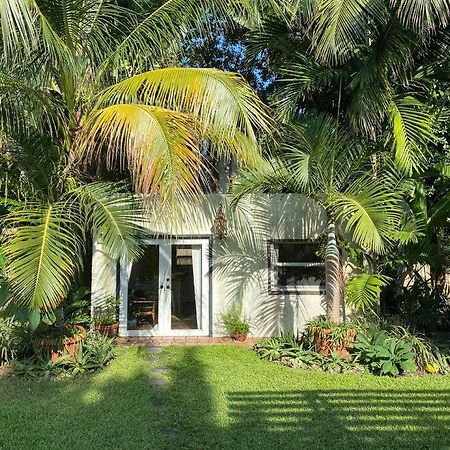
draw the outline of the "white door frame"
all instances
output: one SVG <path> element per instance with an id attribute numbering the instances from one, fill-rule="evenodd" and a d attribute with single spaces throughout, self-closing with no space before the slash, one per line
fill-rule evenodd
<path id="1" fill-rule="evenodd" d="M 122 257 L 120 261 L 120 300 L 119 323 L 119 334 L 124 337 L 169 336 L 208 336 L 210 332 L 210 278 L 209 255 L 209 239 L 205 238 L 175 238 L 171 239 L 152 239 L 144 241 L 146 245 L 157 245 L 159 248 L 159 286 L 164 286 L 164 288 L 159 290 L 158 313 L 158 323 L 153 329 L 145 330 L 127 330 L 128 314 L 128 286 L 132 263 L 128 261 L 126 257 Z M 202 298 L 201 325 L 201 329 L 183 329 L 171 330 L 170 326 L 171 308 L 171 289 L 166 288 L 168 278 L 172 284 L 171 275 L 171 260 L 172 256 L 171 249 L 173 245 L 200 245 L 202 250 L 202 287 L 201 294 Z"/>

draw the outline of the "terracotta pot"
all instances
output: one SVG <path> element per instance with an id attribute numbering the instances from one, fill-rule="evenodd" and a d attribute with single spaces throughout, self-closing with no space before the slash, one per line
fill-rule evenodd
<path id="1" fill-rule="evenodd" d="M 119 324 L 115 323 L 116 324 L 110 324 L 106 325 L 104 324 L 99 324 L 95 325 L 95 329 L 101 334 L 109 337 L 113 337 L 117 336 Z"/>
<path id="2" fill-rule="evenodd" d="M 246 340 L 247 334 L 241 333 L 234 333 L 232 337 L 233 339 L 237 341 L 242 342 Z"/>
<path id="3" fill-rule="evenodd" d="M 331 329 L 325 329 L 316 327 L 312 329 L 314 337 L 313 343 L 315 347 L 315 351 L 323 356 L 328 356 L 331 352 L 333 347 L 331 339 L 331 335 L 332 331 Z"/>
<path id="4" fill-rule="evenodd" d="M 314 328 L 313 329 L 315 351 L 323 356 L 328 356 L 334 350 L 340 356 L 345 359 L 351 358 L 350 357 L 349 349 L 353 346 L 353 344 L 356 338 L 357 332 L 356 330 L 349 330 L 343 342 L 338 345 L 334 345 L 332 341 L 332 329 Z"/>
<path id="5" fill-rule="evenodd" d="M 54 339 L 45 338 L 35 339 L 33 343 L 34 349 L 36 353 L 46 351 L 50 353 L 51 360 L 54 361 L 64 355 L 68 355 L 75 359 L 80 347 L 80 342 L 86 337 L 86 330 L 81 326 L 77 325 L 77 329 L 80 331 L 77 335 L 63 338 L 62 340 L 53 338 Z"/>

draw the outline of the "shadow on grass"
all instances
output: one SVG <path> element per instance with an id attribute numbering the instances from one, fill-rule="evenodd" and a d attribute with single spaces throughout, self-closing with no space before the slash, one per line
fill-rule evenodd
<path id="1" fill-rule="evenodd" d="M 170 368 L 168 388 L 153 389 L 147 382 L 151 369 L 143 357 L 147 353 L 141 349 L 129 350 L 105 371 L 95 376 L 60 382 L 28 382 L 18 379 L 0 380 L 0 449 L 86 449 L 114 448 L 119 449 L 299 449 L 343 448 L 366 449 L 400 448 L 417 449 L 440 449 L 450 447 L 449 418 L 450 390 L 421 390 L 345 389 L 283 388 L 276 376 L 269 378 L 278 370 L 263 370 L 241 384 L 238 373 L 255 370 L 255 365 L 242 369 L 247 357 L 228 365 L 221 362 L 222 352 L 205 352 L 193 346 L 166 352 L 161 361 Z M 153 407 L 154 403 L 167 405 L 167 409 L 159 410 Z M 168 437 L 163 431 L 169 428 L 178 431 Z"/>
<path id="2" fill-rule="evenodd" d="M 255 387 L 251 390 L 233 389 L 233 380 L 225 380 L 226 387 L 221 386 L 220 377 L 212 381 L 206 372 L 207 368 L 197 356 L 198 348 L 183 348 L 183 357 L 173 363 L 170 387 L 164 395 L 171 406 L 171 419 L 180 434 L 173 442 L 173 448 L 212 449 L 313 449 L 330 448 L 381 449 L 385 448 L 430 449 L 450 448 L 450 390 L 434 390 L 334 389 L 276 390 L 278 382 L 274 380 L 275 390 L 258 390 L 258 375 L 255 374 Z"/>

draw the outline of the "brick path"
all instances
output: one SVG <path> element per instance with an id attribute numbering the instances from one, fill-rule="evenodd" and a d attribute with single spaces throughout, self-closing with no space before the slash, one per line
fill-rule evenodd
<path id="1" fill-rule="evenodd" d="M 252 347 L 255 343 L 259 342 L 261 338 L 248 337 L 244 342 L 239 342 L 227 337 L 151 337 L 132 337 L 122 338 L 118 337 L 115 343 L 120 346 L 131 346 L 135 345 L 140 346 L 160 346 L 177 345 L 181 346 L 208 345 L 234 345 L 246 347 Z"/>

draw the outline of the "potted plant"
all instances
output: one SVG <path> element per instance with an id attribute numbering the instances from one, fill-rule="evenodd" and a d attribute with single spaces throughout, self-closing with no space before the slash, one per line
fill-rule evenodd
<path id="1" fill-rule="evenodd" d="M 229 336 L 236 340 L 241 342 L 245 340 L 250 330 L 250 320 L 246 317 L 241 315 L 241 310 L 235 303 L 230 306 L 228 310 L 221 315 L 221 321 L 225 329 Z"/>
<path id="2" fill-rule="evenodd" d="M 353 324 L 347 323 L 337 324 L 321 316 L 308 322 L 306 329 L 306 333 L 309 335 L 310 341 L 313 344 L 315 351 L 323 356 L 328 356 L 334 351 L 343 358 L 348 358 L 350 355 L 348 350 L 352 347 L 357 335 L 357 328 Z"/>
<path id="3" fill-rule="evenodd" d="M 86 331 L 81 325 L 75 325 L 65 324 L 63 325 L 53 325 L 49 326 L 43 325 L 36 330 L 32 339 L 33 349 L 36 354 L 43 353 L 48 353 L 52 361 L 55 361 L 63 355 L 68 355 L 75 359 L 79 351 L 81 341 L 86 337 Z"/>
<path id="4" fill-rule="evenodd" d="M 103 304 L 94 308 L 94 316 L 93 321 L 95 330 L 101 334 L 110 337 L 114 337 L 117 335 L 119 326 L 117 318 L 117 309 L 118 303 L 117 299 L 113 297 L 110 297 L 105 300 Z"/>

